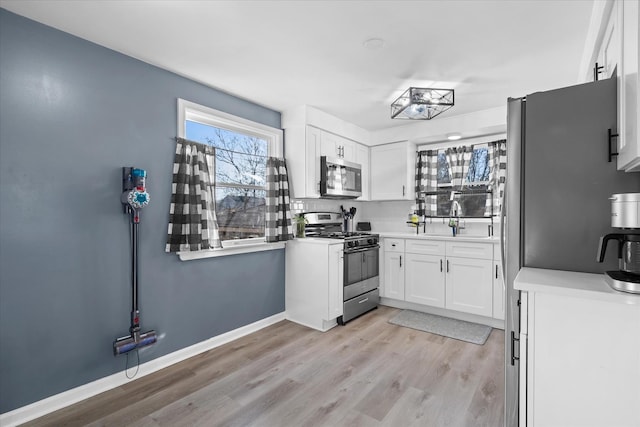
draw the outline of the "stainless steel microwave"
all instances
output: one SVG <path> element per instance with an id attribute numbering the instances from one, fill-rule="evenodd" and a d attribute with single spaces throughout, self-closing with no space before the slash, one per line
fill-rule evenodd
<path id="1" fill-rule="evenodd" d="M 321 197 L 326 198 L 344 199 L 351 198 L 356 198 L 362 196 L 362 188 L 361 179 L 362 181 L 361 165 L 341 159 L 321 156 L 321 164 L 320 189 Z"/>

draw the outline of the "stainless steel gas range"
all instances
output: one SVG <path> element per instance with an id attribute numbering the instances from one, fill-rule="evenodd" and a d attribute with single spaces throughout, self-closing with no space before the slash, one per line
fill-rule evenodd
<path id="1" fill-rule="evenodd" d="M 377 307 L 379 302 L 379 235 L 365 232 L 344 232 L 343 218 L 340 213 L 318 212 L 304 214 L 306 219 L 305 234 L 309 237 L 339 239 L 343 241 L 343 315 L 337 318 L 337 323 L 341 325 Z"/>

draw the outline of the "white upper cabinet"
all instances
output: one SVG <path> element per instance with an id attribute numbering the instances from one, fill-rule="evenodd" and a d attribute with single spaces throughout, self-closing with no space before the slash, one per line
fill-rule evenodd
<path id="1" fill-rule="evenodd" d="M 618 118 L 619 127 L 618 132 L 618 169 L 628 171 L 640 171 L 640 145 L 638 131 L 638 123 L 640 119 L 639 97 L 638 52 L 640 41 L 638 29 L 638 23 L 640 19 L 640 13 L 637 1 L 621 1 L 616 4 L 619 9 L 617 15 L 617 20 L 622 30 L 618 32 L 621 36 L 621 66 L 619 71 Z"/>
<path id="2" fill-rule="evenodd" d="M 337 135 L 325 131 L 321 131 L 321 156 L 324 156 L 343 159 L 347 161 L 356 162 L 355 151 L 355 146 L 359 144 Z"/>
<path id="3" fill-rule="evenodd" d="M 597 57 L 598 66 L 603 68 L 599 69 L 598 78 L 599 79 L 609 78 L 615 75 L 616 66 L 620 65 L 620 55 L 621 51 L 620 46 L 620 30 L 617 19 L 611 19 L 607 25 Z M 612 13 L 612 17 L 616 15 L 616 7 L 615 4 Z"/>
<path id="4" fill-rule="evenodd" d="M 612 129 L 612 133 L 619 135 L 614 140 L 617 151 L 617 169 L 629 172 L 640 172 L 640 142 L 638 138 L 639 104 L 638 50 L 639 44 L 638 23 L 640 19 L 640 14 L 637 1 L 616 0 L 599 8 L 602 18 L 601 24 L 591 30 L 600 33 L 591 56 L 600 68 L 598 75 L 599 79 L 613 77 L 617 79 L 618 86 L 617 101 L 617 129 Z"/>
<path id="5" fill-rule="evenodd" d="M 285 155 L 288 170 L 290 191 L 292 198 L 320 198 L 319 182 L 320 172 L 320 142 L 321 134 L 320 130 L 310 126 L 303 126 L 301 127 L 292 127 L 285 129 Z"/>
<path id="6" fill-rule="evenodd" d="M 415 178 L 415 146 L 407 141 L 380 145 L 371 147 L 370 151 L 371 181 L 371 189 L 370 187 L 371 200 L 412 200 L 416 197 L 414 196 Z"/>
<path id="7" fill-rule="evenodd" d="M 361 144 L 355 144 L 355 163 L 361 164 L 361 168 L 362 176 L 361 174 L 362 195 L 358 200 L 370 200 L 370 151 L 369 147 Z"/>
<path id="8" fill-rule="evenodd" d="M 285 156 L 288 168 L 290 189 L 293 198 L 320 198 L 320 157 L 324 156 L 341 159 L 360 164 L 362 169 L 362 195 L 358 200 L 368 200 L 369 194 L 369 147 L 354 140 L 354 138 L 368 142 L 369 138 L 368 132 L 313 108 L 306 106 L 302 106 L 283 113 L 282 118 L 282 124 L 285 136 Z"/>

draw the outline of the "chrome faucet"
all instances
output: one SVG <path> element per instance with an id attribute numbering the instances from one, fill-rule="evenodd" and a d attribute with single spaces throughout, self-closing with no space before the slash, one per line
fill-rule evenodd
<path id="1" fill-rule="evenodd" d="M 464 228 L 464 225 L 460 227 L 460 222 L 459 218 L 462 214 L 461 206 L 458 201 L 453 199 L 453 193 L 451 199 L 452 200 L 450 214 L 449 227 L 451 227 L 453 236 L 454 238 L 458 234 L 458 230 Z"/>

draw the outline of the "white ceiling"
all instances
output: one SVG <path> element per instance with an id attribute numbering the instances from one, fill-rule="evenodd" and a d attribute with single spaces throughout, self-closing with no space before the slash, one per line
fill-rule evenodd
<path id="1" fill-rule="evenodd" d="M 11 11 L 280 112 L 305 103 L 369 130 L 375 130 L 408 124 L 403 120 L 391 120 L 389 114 L 390 103 L 410 86 L 454 88 L 456 105 L 438 117 L 447 117 L 503 106 L 507 98 L 577 83 L 593 0 L 411 1 L 141 1 L 103 0 L 65 1 L 0 0 L 0 6 Z M 362 43 L 371 37 L 385 40 L 381 49 L 366 49 Z"/>

